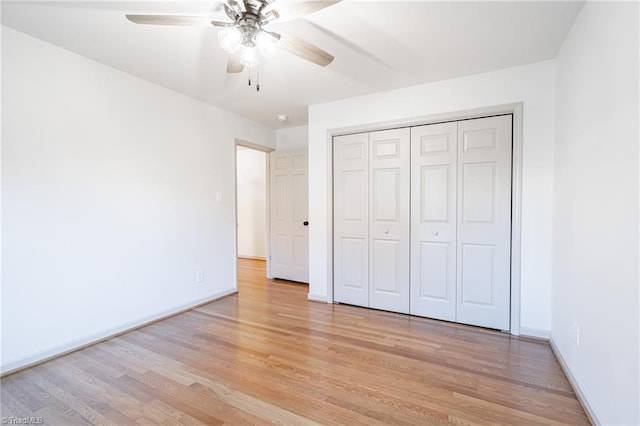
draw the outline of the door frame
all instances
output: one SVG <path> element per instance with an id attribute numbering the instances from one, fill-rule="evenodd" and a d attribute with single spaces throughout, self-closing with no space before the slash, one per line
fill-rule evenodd
<path id="1" fill-rule="evenodd" d="M 271 224 L 270 217 L 270 181 L 269 177 L 270 165 L 270 153 L 275 149 L 239 139 L 235 139 L 234 144 L 234 157 L 233 164 L 234 172 L 233 176 L 234 182 L 234 217 L 235 223 L 234 240 L 235 262 L 236 290 L 238 286 L 238 189 L 237 172 L 238 174 L 237 163 L 237 150 L 238 146 L 264 152 L 266 159 L 265 168 L 266 190 L 266 267 L 266 277 L 271 279 L 271 264 L 270 260 L 271 256 L 270 228 Z"/>
<path id="2" fill-rule="evenodd" d="M 326 147 L 327 151 L 328 201 L 328 214 L 327 221 L 328 225 L 327 242 L 327 274 L 327 303 L 335 303 L 333 291 L 334 280 L 333 273 L 333 137 L 342 135 L 432 124 L 509 114 L 513 114 L 512 143 L 512 193 L 511 206 L 512 210 L 511 221 L 511 283 L 510 306 L 510 329 L 506 331 L 514 335 L 520 335 L 521 297 L 521 233 L 522 211 L 522 148 L 523 120 L 523 102 L 518 102 L 452 112 L 395 120 L 330 129 L 327 132 Z"/>

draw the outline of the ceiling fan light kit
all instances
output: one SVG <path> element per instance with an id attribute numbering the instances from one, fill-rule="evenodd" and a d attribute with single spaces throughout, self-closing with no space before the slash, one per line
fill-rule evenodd
<path id="1" fill-rule="evenodd" d="M 240 62 L 243 66 L 247 68 L 251 68 L 255 67 L 259 65 L 259 59 L 257 49 L 258 48 L 254 47 L 244 46 L 242 49 Z"/>
<path id="2" fill-rule="evenodd" d="M 242 48 L 241 64 L 247 67 L 253 67 L 259 65 L 259 58 L 255 48 L 266 58 L 272 58 L 278 52 L 278 41 L 280 36 L 275 33 L 269 33 L 262 29 L 260 22 L 245 13 L 236 21 L 237 25 L 225 28 L 218 32 L 218 39 L 221 46 L 226 52 L 232 54 Z M 214 21 L 211 22 L 215 25 Z"/>
<path id="3" fill-rule="evenodd" d="M 334 57 L 320 48 L 294 36 L 267 31 L 263 27 L 272 22 L 296 19 L 332 5 L 341 0 L 321 0 L 286 2 L 279 2 L 275 0 L 226 0 L 222 4 L 226 14 L 232 22 L 214 20 L 203 17 L 164 15 L 126 15 L 127 19 L 138 24 L 201 26 L 208 21 L 211 26 L 223 28 L 218 32 L 219 45 L 229 54 L 227 73 L 239 73 L 246 67 L 249 71 L 260 64 L 260 56 L 268 59 L 273 58 L 281 49 L 321 66 L 325 66 L 332 62 Z M 251 85 L 251 78 L 249 73 L 249 85 Z M 259 83 L 256 87 L 259 92 Z"/>
<path id="4" fill-rule="evenodd" d="M 221 46 L 227 53 L 232 54 L 236 52 L 242 45 L 243 37 L 242 31 L 237 27 L 231 27 L 223 29 L 218 32 L 218 41 Z"/>
<path id="5" fill-rule="evenodd" d="M 255 36 L 255 43 L 258 49 L 263 56 L 268 59 L 273 58 L 277 54 L 279 49 L 278 47 L 279 37 L 277 37 L 273 34 L 265 31 L 259 31 Z"/>

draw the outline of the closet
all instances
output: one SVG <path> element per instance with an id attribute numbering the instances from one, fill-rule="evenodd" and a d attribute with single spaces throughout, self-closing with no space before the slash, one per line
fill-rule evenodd
<path id="1" fill-rule="evenodd" d="M 509 329 L 510 299 L 512 115 L 489 117 L 333 137 L 334 225 L 334 301 L 343 303 L 505 330 Z"/>

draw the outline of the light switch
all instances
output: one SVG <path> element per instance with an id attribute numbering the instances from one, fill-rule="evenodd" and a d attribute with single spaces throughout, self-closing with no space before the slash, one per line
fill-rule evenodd
<path id="1" fill-rule="evenodd" d="M 216 193 L 216 201 L 217 203 L 221 203 L 223 200 L 223 193 L 219 191 L 217 192 Z"/>

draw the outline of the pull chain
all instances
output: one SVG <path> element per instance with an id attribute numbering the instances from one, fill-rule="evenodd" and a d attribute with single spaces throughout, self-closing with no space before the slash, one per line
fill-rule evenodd
<path id="1" fill-rule="evenodd" d="M 256 91 L 259 92 L 260 90 L 260 80 L 259 71 L 258 67 L 255 68 L 256 78 Z M 247 67 L 248 77 L 248 86 L 252 86 L 252 74 L 251 69 L 253 68 Z"/>

